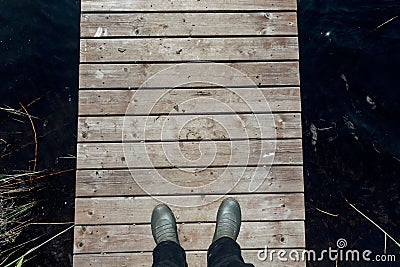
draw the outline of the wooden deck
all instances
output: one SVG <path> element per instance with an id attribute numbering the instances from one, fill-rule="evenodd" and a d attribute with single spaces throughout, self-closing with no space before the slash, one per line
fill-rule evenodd
<path id="1" fill-rule="evenodd" d="M 227 194 L 237 198 L 242 207 L 243 224 L 238 240 L 243 249 L 244 258 L 258 266 L 305 266 L 304 262 L 279 262 L 275 257 L 273 263 L 258 261 L 257 250 L 268 248 L 300 249 L 305 247 L 303 171 L 302 167 L 301 112 L 296 0 L 289 0 L 82 0 L 78 132 L 78 149 L 76 191 L 74 254 L 74 265 L 81 267 L 151 266 L 151 253 L 155 245 L 151 235 L 150 220 L 152 209 L 159 202 L 170 203 L 176 217 L 181 244 L 187 252 L 189 266 L 206 266 L 206 252 L 213 235 L 216 213 L 222 198 Z M 255 182 L 257 190 L 249 190 Z M 244 82 L 240 72 L 249 79 Z"/>

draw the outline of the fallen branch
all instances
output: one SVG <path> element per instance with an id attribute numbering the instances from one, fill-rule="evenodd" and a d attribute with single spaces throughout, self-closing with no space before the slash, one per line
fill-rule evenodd
<path id="1" fill-rule="evenodd" d="M 19 103 L 22 108 L 27 115 L 32 126 L 32 128 L 34 135 L 34 141 L 35 145 L 34 158 L 33 163 L 34 161 L 33 172 L 37 171 L 36 170 L 37 164 L 38 146 L 37 135 L 36 129 L 31 116 L 28 112 L 27 110 L 22 103 Z M 30 182 L 32 182 L 32 177 L 30 177 Z"/>
<path id="2" fill-rule="evenodd" d="M 375 28 L 374 31 L 375 31 L 380 28 L 394 20 L 399 17 L 398 15 L 386 21 Z"/>
<path id="3" fill-rule="evenodd" d="M 399 247 L 400 247 L 400 243 L 397 241 L 382 228 L 376 223 L 362 212 L 358 209 L 345 198 L 342 193 L 342 196 L 344 199 L 350 206 L 351 207 L 360 214 L 374 225 L 388 237 Z"/>
<path id="4" fill-rule="evenodd" d="M 336 217 L 340 216 L 337 214 L 333 214 L 325 211 L 318 208 L 316 208 L 316 210 L 321 212 L 322 213 L 335 217 Z"/>
<path id="5" fill-rule="evenodd" d="M 68 170 L 57 171 L 52 173 L 46 174 L 39 176 L 35 177 L 34 180 L 40 179 L 44 178 L 61 174 L 77 170 L 75 169 L 66 169 Z M 19 181 L 17 182 L 11 183 L 4 186 L 0 186 L 0 189 L 6 187 L 8 187 L 24 183 L 24 181 Z M 44 173 L 43 172 L 42 170 L 41 172 L 29 173 L 29 175 L 35 175 L 40 173 Z M 25 175 L 21 175 L 21 176 L 25 176 L 28 174 L 23 174 Z"/>
<path id="6" fill-rule="evenodd" d="M 40 179 L 47 177 L 48 177 L 61 174 L 77 170 L 75 169 L 66 169 L 68 170 L 63 170 L 55 172 L 48 174 L 42 175 L 35 178 L 35 180 Z"/>
<path id="7" fill-rule="evenodd" d="M 0 107 L 0 110 L 16 115 L 25 117 L 26 115 L 27 117 L 27 114 L 23 112 L 19 111 L 21 110 L 16 110 L 8 106 L 4 106 L 6 107 Z M 39 118 L 31 115 L 29 116 L 35 119 L 39 119 Z"/>
<path id="8" fill-rule="evenodd" d="M 38 222 L 34 223 L 29 223 L 29 225 L 61 225 L 74 224 L 74 222 Z"/>
<path id="9" fill-rule="evenodd" d="M 41 99 L 40 97 L 39 97 L 35 99 L 26 105 L 26 107 L 28 107 L 35 103 Z"/>

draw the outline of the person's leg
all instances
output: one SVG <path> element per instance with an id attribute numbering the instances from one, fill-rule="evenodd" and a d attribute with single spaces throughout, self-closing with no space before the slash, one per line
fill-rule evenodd
<path id="1" fill-rule="evenodd" d="M 245 263 L 241 255 L 241 249 L 238 243 L 232 239 L 228 237 L 222 237 L 215 241 L 211 244 L 208 250 L 208 266 L 211 267 L 250 267 L 255 265 Z"/>
<path id="2" fill-rule="evenodd" d="M 152 215 L 151 222 L 152 235 L 157 245 L 153 252 L 153 267 L 187 267 L 185 252 L 181 246 L 180 246 L 177 233 L 175 217 L 169 207 L 163 204 L 160 204 L 154 208 Z"/>
<path id="3" fill-rule="evenodd" d="M 249 267 L 254 265 L 245 263 L 241 255 L 241 250 L 239 245 L 236 241 L 240 230 L 241 220 L 241 211 L 239 203 L 233 198 L 227 198 L 220 205 L 217 215 L 217 221 L 212 243 L 209 247 L 207 257 L 208 267 Z"/>
<path id="4" fill-rule="evenodd" d="M 182 247 L 178 244 L 172 241 L 166 241 L 159 243 L 156 247 L 153 252 L 153 267 L 187 267 L 186 261 L 186 257 L 185 252 Z"/>

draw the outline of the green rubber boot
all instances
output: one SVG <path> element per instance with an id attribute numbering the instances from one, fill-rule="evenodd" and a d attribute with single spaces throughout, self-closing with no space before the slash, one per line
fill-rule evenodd
<path id="1" fill-rule="evenodd" d="M 221 204 L 218 211 L 217 216 L 217 220 L 216 227 L 213 238 L 213 242 L 217 240 L 222 237 L 228 237 L 236 241 L 240 230 L 241 222 L 241 211 L 240 206 L 236 199 L 229 197 L 224 200 Z"/>
<path id="2" fill-rule="evenodd" d="M 166 241 L 172 241 L 179 244 L 178 238 L 175 218 L 172 211 L 167 205 L 163 204 L 158 204 L 153 210 L 151 220 L 151 224 L 152 234 L 156 244 Z"/>

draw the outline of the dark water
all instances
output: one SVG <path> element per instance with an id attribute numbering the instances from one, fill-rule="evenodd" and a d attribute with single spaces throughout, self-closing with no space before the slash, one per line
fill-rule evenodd
<path id="1" fill-rule="evenodd" d="M 397 239 L 400 239 L 399 225 L 400 213 L 399 183 L 400 165 L 400 124 L 398 123 L 400 114 L 400 78 L 399 74 L 400 52 L 400 18 L 395 19 L 380 28 L 379 25 L 400 14 L 400 1 L 323 1 L 299 1 L 299 18 L 300 36 L 304 150 L 307 221 L 307 247 L 320 250 L 336 243 L 339 238 L 345 238 L 352 249 L 368 249 L 381 254 L 384 248 L 384 235 L 371 224 L 349 207 L 343 196 Z M 388 252 L 397 253 L 398 258 L 399 248 L 389 241 Z M 371 266 L 364 263 L 345 263 L 341 266 Z M 340 216 L 334 217 L 321 213 L 317 208 Z M 400 266 L 399 258 L 396 264 L 376 264 L 376 266 Z M 322 266 L 318 263 L 310 266 Z"/>
<path id="2" fill-rule="evenodd" d="M 303 1 L 299 1 L 299 19 L 301 63 L 305 179 L 306 185 L 306 210 L 307 246 L 311 249 L 322 250 L 335 245 L 338 238 L 346 238 L 350 249 L 371 249 L 376 253 L 382 253 L 384 248 L 384 235 L 346 203 L 343 196 L 400 241 L 400 185 L 399 181 L 400 167 L 400 72 L 400 17 L 380 27 L 379 25 L 400 14 L 400 1 L 379 1 L 331 1 Z M 40 118 L 35 121 L 39 138 L 38 169 L 46 169 L 50 172 L 74 168 L 75 159 L 69 157 L 76 154 L 77 72 L 79 51 L 79 3 L 74 0 L 42 0 L 30 1 L 0 0 L 0 20 L 2 27 L 0 31 L 0 104 L 19 109 L 19 102 L 25 105 L 38 98 L 36 102 L 28 107 L 29 113 Z M 40 202 L 36 211 L 36 221 L 50 222 L 73 221 L 74 172 L 68 172 L 43 179 L 43 189 L 35 193 Z M 0 160 L 2 172 L 32 168 L 33 149 L 30 125 L 28 121 L 22 123 L 14 120 L 12 116 L 0 111 L 0 137 L 8 142 L 8 151 L 16 151 Z M 70 266 L 72 251 L 72 232 L 45 246 L 26 266 Z M 33 237 L 43 233 L 48 238 L 67 226 L 31 226 L 23 237 Z M 399 249 L 392 242 L 387 241 L 388 252 L 396 254 L 400 260 Z M 375 266 L 371 264 L 345 262 L 337 266 Z M 308 266 L 335 266 L 332 262 L 318 262 Z M 315 208 L 339 215 L 334 217 L 321 212 Z M 385 265 L 381 263 L 376 266 L 400 266 L 399 262 Z"/>
<path id="3" fill-rule="evenodd" d="M 20 110 L 19 102 L 26 106 L 35 99 L 41 98 L 27 108 L 30 114 L 39 118 L 34 120 L 38 137 L 38 152 L 37 169 L 50 173 L 75 168 L 75 159 L 69 155 L 76 155 L 76 129 L 79 46 L 79 12 L 80 6 L 78 1 L 64 0 L 51 1 L 47 0 L 6 0 L 0 0 L 0 107 L 8 106 Z M 33 222 L 73 222 L 75 172 L 68 172 L 63 175 L 57 175 L 41 179 L 39 183 L 42 189 L 31 192 L 39 202 L 33 213 Z M 8 147 L 2 155 L 12 153 L 0 159 L 1 173 L 11 173 L 17 170 L 27 170 L 33 168 L 34 149 L 32 129 L 28 119 L 0 111 L 0 138 L 6 140 Z M 70 259 L 72 255 L 72 231 L 41 249 L 29 263 L 23 266 L 70 266 Z M 53 225 L 49 226 L 31 225 L 18 242 L 24 242 L 37 236 L 44 235 L 41 239 L 27 245 L 25 251 L 59 232 L 67 227 L 67 225 Z M 3 142 L 0 151 L 4 149 Z"/>

